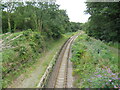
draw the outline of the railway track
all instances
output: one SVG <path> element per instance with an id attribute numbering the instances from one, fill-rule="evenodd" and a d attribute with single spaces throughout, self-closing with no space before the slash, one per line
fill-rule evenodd
<path id="1" fill-rule="evenodd" d="M 55 65 L 48 81 L 47 87 L 50 88 L 71 88 L 72 86 L 70 82 L 68 81 L 70 81 L 69 78 L 71 78 L 72 74 L 72 72 L 70 70 L 69 66 L 71 65 L 69 61 L 70 54 L 70 50 L 72 42 L 76 39 L 79 34 L 72 36 L 64 45 L 58 57 Z M 69 73 L 71 73 L 71 77 L 70 74 L 68 76 L 68 72 Z"/>

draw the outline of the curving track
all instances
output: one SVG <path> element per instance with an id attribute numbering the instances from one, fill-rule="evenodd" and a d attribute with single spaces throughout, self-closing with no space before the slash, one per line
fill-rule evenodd
<path id="1" fill-rule="evenodd" d="M 70 50 L 72 42 L 76 39 L 79 34 L 77 35 L 75 35 L 70 38 L 65 44 L 62 49 L 59 55 L 55 65 L 52 72 L 50 77 L 48 83 L 47 87 L 50 88 L 71 88 L 72 86 L 72 81 L 70 83 L 70 80 L 72 80 L 72 71 L 70 67 L 71 65 L 71 64 L 69 60 L 70 54 Z"/>

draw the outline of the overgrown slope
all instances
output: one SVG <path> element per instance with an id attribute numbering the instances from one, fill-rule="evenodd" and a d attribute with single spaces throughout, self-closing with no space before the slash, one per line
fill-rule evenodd
<path id="1" fill-rule="evenodd" d="M 39 32 L 33 32 L 29 30 L 28 31 L 17 33 L 10 34 L 5 36 L 3 36 L 3 41 L 2 45 L 3 43 L 2 58 L 3 58 L 2 65 L 3 65 L 2 72 L 3 83 L 3 87 L 7 87 L 5 86 L 9 83 L 16 77 L 20 74 L 23 69 L 24 72 L 24 68 L 27 67 L 31 66 L 31 64 L 35 63 L 40 53 L 44 51 L 46 46 L 45 44 L 45 40 L 44 39 L 40 34 Z"/>
<path id="2" fill-rule="evenodd" d="M 21 32 L 19 32 L 10 34 L 10 33 L 3 35 L 2 36 L 3 40 L 2 38 L 3 49 L 0 53 L 2 53 L 2 59 L 3 57 L 2 64 L 3 68 L 2 69 L 2 73 L 3 83 L 2 85 L 4 88 L 8 86 L 13 80 L 19 76 L 24 72 L 26 72 L 26 70 L 25 69 L 32 66 L 41 56 L 43 52 L 44 52 L 51 49 L 51 48 L 55 48 L 50 45 L 54 45 L 53 46 L 55 45 L 52 43 L 57 43 L 57 41 L 61 42 L 60 40 L 63 39 L 63 42 L 67 39 L 67 38 L 71 36 L 73 34 L 70 34 L 63 36 L 63 34 L 59 41 L 60 39 L 55 40 L 46 38 L 46 36 L 40 36 L 42 35 L 38 32 L 36 32 L 29 30 Z M 44 66 L 46 67 L 48 63 L 45 65 Z"/>
<path id="3" fill-rule="evenodd" d="M 73 54 L 71 60 L 73 62 L 73 66 L 74 70 L 73 75 L 74 75 L 76 79 L 75 84 L 74 82 L 75 87 L 84 88 L 115 88 L 119 87 L 118 84 L 118 55 L 115 54 L 111 51 L 110 50 L 108 46 L 101 41 L 99 40 L 97 40 L 88 36 L 86 35 L 88 34 L 83 34 L 79 36 L 72 47 L 72 52 Z"/>

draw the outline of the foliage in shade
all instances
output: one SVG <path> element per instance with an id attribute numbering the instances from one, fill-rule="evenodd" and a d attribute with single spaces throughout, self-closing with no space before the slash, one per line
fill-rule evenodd
<path id="1" fill-rule="evenodd" d="M 83 26 L 86 28 L 84 28 L 88 34 L 89 35 L 94 37 L 98 39 L 98 38 L 102 40 L 104 40 L 108 42 L 109 41 L 117 42 L 120 41 L 120 37 L 119 33 L 120 29 L 120 3 L 118 2 L 88 2 L 86 3 L 87 7 L 86 13 L 89 13 L 91 15 L 88 22 Z"/>
<path id="2" fill-rule="evenodd" d="M 3 33 L 10 32 L 16 32 L 23 31 L 29 29 L 33 29 L 31 30 L 37 31 L 41 33 L 41 35 L 48 36 L 46 37 L 55 39 L 60 38 L 61 34 L 71 31 L 78 31 L 76 30 L 80 29 L 80 23 L 74 23 L 69 21 L 68 15 L 67 15 L 65 10 L 60 10 L 58 5 L 54 3 L 48 2 L 24 2 L 26 3 L 20 2 L 6 2 L 1 4 L 2 8 L 3 6 L 2 13 L 2 23 Z M 13 8 L 10 8 L 10 5 L 13 6 Z M 9 7 L 10 9 L 10 10 L 8 9 Z M 7 8 L 7 12 L 6 10 Z M 74 28 L 75 27 L 77 28 Z"/>

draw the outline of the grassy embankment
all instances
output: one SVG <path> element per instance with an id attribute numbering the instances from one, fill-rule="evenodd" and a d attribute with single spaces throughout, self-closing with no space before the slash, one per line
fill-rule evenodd
<path id="1" fill-rule="evenodd" d="M 6 48 L 3 49 L 1 53 L 2 53 L 2 67 L 3 65 L 2 72 L 2 76 L 3 80 L 2 85 L 3 88 L 8 87 L 8 85 L 9 85 L 22 74 L 25 74 L 25 78 L 26 77 L 36 69 L 37 65 L 42 64 L 42 68 L 43 68 L 39 76 L 38 80 L 40 80 L 40 78 L 43 74 L 49 63 L 52 59 L 52 58 L 55 54 L 60 48 L 65 41 L 73 34 L 71 33 L 69 33 L 64 35 L 59 39 L 58 40 L 46 39 L 46 37 L 41 36 L 39 32 L 35 32 L 28 30 L 29 31 L 20 32 L 11 34 L 3 35 L 2 37 L 4 41 L 5 42 L 3 42 Z M 21 36 L 13 40 L 10 39 L 12 39 L 21 34 L 22 34 Z M 40 59 L 40 58 L 44 58 L 42 57 L 46 57 L 45 60 Z M 48 55 L 47 52 L 50 52 Z M 7 38 L 8 37 L 10 38 Z M 7 47 L 8 46 L 10 47 Z"/>
<path id="2" fill-rule="evenodd" d="M 118 52 L 111 51 L 113 50 L 111 48 L 101 41 L 93 38 L 86 35 L 88 34 L 81 34 L 76 40 L 73 46 L 72 47 L 72 55 L 73 53 L 71 60 L 73 63 L 73 75 L 75 78 L 74 86 L 76 87 L 83 88 L 116 88 L 120 87 L 119 85 L 118 87 L 118 73 L 119 75 L 118 66 L 118 60 L 120 57 L 118 58 Z"/>

